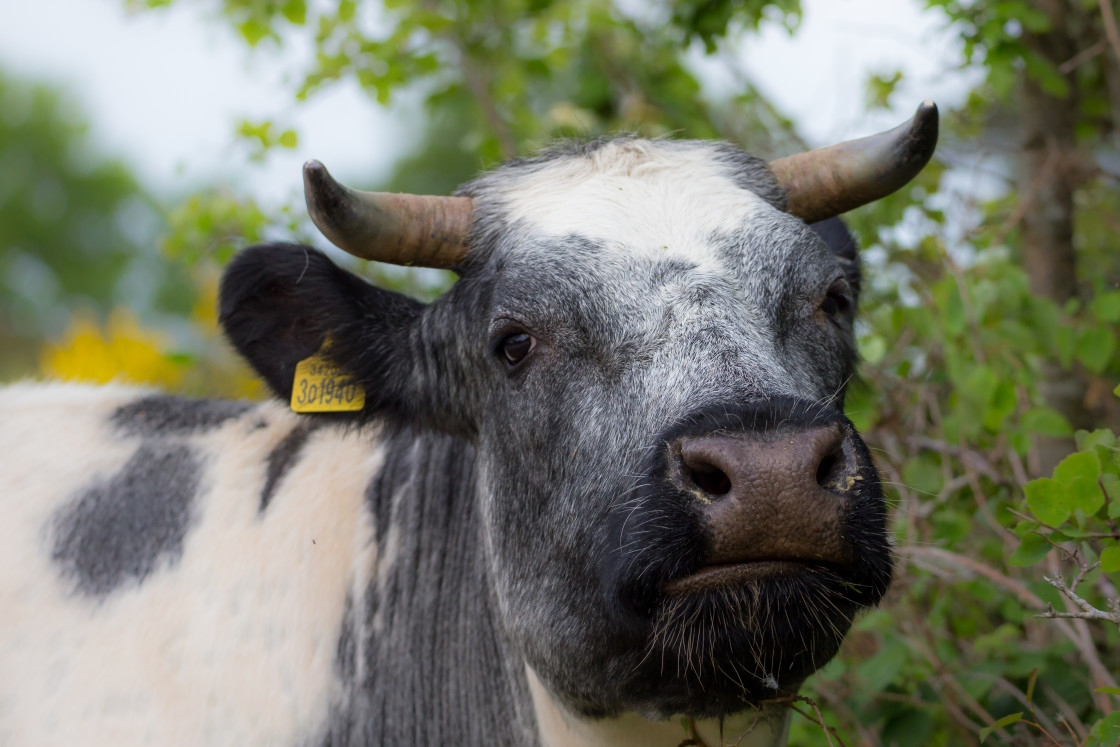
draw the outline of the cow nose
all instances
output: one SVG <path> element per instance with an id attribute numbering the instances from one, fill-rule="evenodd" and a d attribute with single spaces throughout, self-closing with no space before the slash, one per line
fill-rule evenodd
<path id="1" fill-rule="evenodd" d="M 682 438 L 671 451 L 671 479 L 696 499 L 700 519 L 709 541 L 704 562 L 711 565 L 768 560 L 788 560 L 846 562 L 848 552 L 841 528 L 850 490 L 861 480 L 859 460 L 851 430 L 837 423 L 830 426 L 768 434 L 711 435 Z"/>

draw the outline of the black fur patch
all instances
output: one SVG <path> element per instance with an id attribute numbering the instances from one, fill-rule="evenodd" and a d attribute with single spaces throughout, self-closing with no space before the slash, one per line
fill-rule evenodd
<path id="1" fill-rule="evenodd" d="M 316 424 L 313 420 L 298 424 L 268 455 L 268 465 L 265 484 L 261 494 L 259 513 L 263 514 L 266 510 L 280 483 L 289 470 L 299 461 L 301 451 L 306 444 L 310 435 L 316 428 Z"/>
<path id="2" fill-rule="evenodd" d="M 198 487 L 202 466 L 200 459 L 186 446 L 155 443 L 142 445 L 120 471 L 106 480 L 91 485 L 72 502 L 58 511 L 54 517 L 52 559 L 61 566 L 65 575 L 74 579 L 80 592 L 95 596 L 104 596 L 132 581 L 141 582 L 162 563 L 173 564 L 181 557 L 183 540 L 191 523 L 191 508 Z"/>
<path id="3" fill-rule="evenodd" d="M 854 260 L 858 259 L 858 246 L 855 238 L 842 219 L 836 217 L 810 224 L 809 227 L 823 239 L 833 253 L 845 259 Z"/>
<path id="4" fill-rule="evenodd" d="M 279 243 L 250 247 L 239 253 L 226 269 L 221 282 L 219 297 L 219 320 L 229 340 L 283 401 L 290 400 L 296 364 L 320 350 L 328 336 L 333 342 L 328 354 L 366 390 L 365 413 L 335 413 L 315 415 L 317 420 L 348 422 L 373 415 L 396 417 L 411 423 L 418 417 L 415 408 L 424 396 L 411 390 L 417 377 L 413 367 L 411 339 L 424 305 L 397 293 L 376 288 L 362 279 L 334 265 L 322 252 L 306 246 Z"/>
<path id="5" fill-rule="evenodd" d="M 221 400 L 202 400 L 163 395 L 152 395 L 135 401 L 121 407 L 112 416 L 112 424 L 129 435 L 152 436 L 170 433 L 194 433 L 209 430 L 243 414 L 253 407 L 252 403 Z"/>

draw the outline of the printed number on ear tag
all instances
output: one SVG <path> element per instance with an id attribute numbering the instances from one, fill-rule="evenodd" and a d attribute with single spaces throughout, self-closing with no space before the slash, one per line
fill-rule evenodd
<path id="1" fill-rule="evenodd" d="M 321 352 L 299 362 L 296 367 L 290 405 L 293 411 L 301 413 L 352 411 L 362 410 L 365 403 L 365 393 L 363 388 L 352 380 L 348 373 L 323 357 Z"/>

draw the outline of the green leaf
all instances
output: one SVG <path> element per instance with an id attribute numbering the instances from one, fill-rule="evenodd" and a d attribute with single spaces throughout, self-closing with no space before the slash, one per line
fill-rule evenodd
<path id="1" fill-rule="evenodd" d="M 1093 327 L 1083 331 L 1079 336 L 1077 342 L 1077 357 L 1090 371 L 1101 374 L 1109 362 L 1115 349 L 1116 339 L 1111 330 L 1105 327 Z"/>
<path id="2" fill-rule="evenodd" d="M 1109 429 L 1100 429 L 1089 432 L 1085 431 L 1078 431 L 1076 435 L 1077 446 L 1080 451 L 1086 451 L 1098 446 L 1113 450 L 1117 445 L 1115 434 Z"/>
<path id="3" fill-rule="evenodd" d="M 238 28 L 243 37 L 250 46 L 256 46 L 263 38 L 269 34 L 269 28 L 253 20 L 249 20 L 239 25 Z"/>
<path id="4" fill-rule="evenodd" d="M 1029 704 L 1033 702 L 1033 696 L 1037 680 L 1039 670 L 1036 666 L 1030 673 L 1028 677 L 1028 685 L 1026 695 L 1026 699 Z"/>
<path id="5" fill-rule="evenodd" d="M 961 334 L 965 329 L 967 325 L 967 318 L 963 301 L 955 287 L 950 289 L 944 302 L 943 308 L 945 316 L 945 323 L 946 331 L 954 337 Z"/>
<path id="6" fill-rule="evenodd" d="M 1026 484 L 1024 488 L 1028 505 L 1033 513 L 1045 524 L 1056 527 L 1066 520 L 1070 514 L 1070 506 L 1067 504 L 1065 486 L 1055 480 L 1048 478 L 1040 478 Z"/>
<path id="7" fill-rule="evenodd" d="M 283 4 L 282 13 L 289 22 L 295 25 L 304 25 L 306 21 L 306 14 L 307 8 L 305 0 L 289 0 Z"/>
<path id="8" fill-rule="evenodd" d="M 1019 546 L 1008 559 L 1008 563 L 1013 566 L 1025 567 L 1034 565 L 1042 560 L 1047 554 L 1053 545 L 1047 539 L 1034 531 L 1022 537 Z"/>
<path id="9" fill-rule="evenodd" d="M 1120 572 L 1120 547 L 1114 546 L 1103 549 L 1100 555 L 1101 569 L 1107 573 L 1113 573 Z"/>
<path id="10" fill-rule="evenodd" d="M 1028 410 L 1023 416 L 1021 424 L 1023 429 L 1030 433 L 1044 436 L 1063 437 L 1072 435 L 1073 430 L 1066 418 L 1056 411 L 1047 407 L 1038 407 Z"/>
<path id="11" fill-rule="evenodd" d="M 1120 740 L 1120 710 L 1113 712 L 1095 724 L 1091 729 L 1089 738 L 1084 743 L 1084 747 L 1115 747 Z"/>
<path id="12" fill-rule="evenodd" d="M 890 640 L 873 656 L 860 663 L 855 670 L 862 686 L 869 692 L 879 692 L 885 688 L 897 678 L 911 657 L 911 650 L 900 640 Z"/>
<path id="13" fill-rule="evenodd" d="M 1113 323 L 1120 322 L 1120 291 L 1112 291 L 1103 293 L 1094 299 L 1090 306 L 1091 311 L 1097 319 L 1106 323 Z"/>
<path id="14" fill-rule="evenodd" d="M 1100 482 L 1109 501 L 1108 510 L 1108 518 L 1113 519 L 1120 518 L 1120 478 L 1113 474 L 1109 473 L 1105 473 L 1100 477 Z"/>
<path id="15" fill-rule="evenodd" d="M 1094 688 L 1094 692 L 1098 692 L 1115 695 L 1120 695 L 1120 687 L 1105 686 L 1105 687 Z"/>
<path id="16" fill-rule="evenodd" d="M 889 99 L 903 78 L 903 73 L 897 70 L 888 75 L 871 74 L 867 83 L 867 98 L 869 105 L 873 107 L 884 108 L 889 105 Z"/>
<path id="17" fill-rule="evenodd" d="M 1068 456 L 1054 468 L 1053 479 L 1069 486 L 1076 478 L 1085 477 L 1095 480 L 1101 475 L 1101 465 L 1099 457 L 1095 451 L 1078 452 Z"/>
<path id="18" fill-rule="evenodd" d="M 1018 722 L 1022 719 L 1022 712 L 1018 712 L 1000 718 L 991 725 L 980 730 L 979 735 L 980 742 L 984 742 L 989 735 L 994 731 Z"/>
<path id="19" fill-rule="evenodd" d="M 984 415 L 984 427 L 991 432 L 998 432 L 1006 419 L 1015 409 L 1017 401 L 1014 382 L 1007 380 L 1002 380 L 998 385 L 991 399 L 990 405 Z"/>
<path id="20" fill-rule="evenodd" d="M 868 363 L 872 365 L 878 364 L 884 357 L 888 349 L 887 343 L 883 337 L 875 335 L 866 338 L 861 342 L 860 350 L 863 359 Z"/>
<path id="21" fill-rule="evenodd" d="M 298 134 L 295 130 L 289 129 L 281 133 L 278 139 L 278 144 L 285 148 L 292 149 L 298 147 Z"/>
<path id="22" fill-rule="evenodd" d="M 939 467 L 928 458 L 920 456 L 907 461 L 903 468 L 902 475 L 903 481 L 911 488 L 926 496 L 936 495 L 942 488 L 942 473 Z"/>
<path id="23" fill-rule="evenodd" d="M 1049 32 L 1052 27 L 1050 19 L 1044 12 L 1036 10 L 1025 5 L 1021 4 L 1018 14 L 1018 17 L 1025 27 L 1034 34 L 1043 34 Z"/>
<path id="24" fill-rule="evenodd" d="M 1067 487 L 1067 501 L 1071 509 L 1079 509 L 1088 517 L 1095 515 L 1104 504 L 1105 497 L 1096 479 L 1084 476 L 1072 480 Z"/>

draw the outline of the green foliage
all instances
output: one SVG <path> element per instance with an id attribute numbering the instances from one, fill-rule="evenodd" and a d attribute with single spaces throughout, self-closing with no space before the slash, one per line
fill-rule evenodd
<path id="1" fill-rule="evenodd" d="M 776 2 L 765 0 L 691 0 L 686 2 L 672 3 L 672 24 L 684 30 L 687 38 L 695 37 L 702 41 L 708 54 L 715 52 L 720 40 L 735 33 L 734 28 L 757 30 L 764 19 L 775 20 L 783 24 L 792 35 L 801 20 L 801 5 L 799 0 L 783 0 Z"/>
<path id="2" fill-rule="evenodd" d="M 892 95 L 903 80 L 903 73 L 897 70 L 888 75 L 871 74 L 867 84 L 867 100 L 869 108 L 884 108 L 888 106 Z"/>
<path id="3" fill-rule="evenodd" d="M 249 143 L 251 147 L 251 158 L 256 161 L 263 160 L 269 150 L 277 146 L 289 149 L 298 147 L 298 133 L 292 129 L 287 129 L 277 132 L 273 126 L 274 122 L 268 121 L 253 123 L 247 120 L 243 120 L 237 130 L 237 135 Z"/>
<path id="4" fill-rule="evenodd" d="M 224 265 L 238 249 L 262 241 L 270 220 L 252 199 L 237 199 L 230 195 L 217 192 L 205 192 L 189 196 L 168 215 L 169 230 L 161 245 L 167 257 L 193 265 L 204 259 Z M 288 223 L 288 229 L 295 229 L 294 224 Z"/>
<path id="5" fill-rule="evenodd" d="M 94 153 L 84 119 L 69 95 L 0 73 L 0 348 L 0 379 L 28 373 L 34 365 L 38 338 L 63 331 L 68 316 L 76 311 L 104 315 L 112 306 L 126 302 L 139 309 L 161 308 L 182 311 L 183 282 L 160 261 L 153 247 L 160 220 L 157 208 L 122 162 Z M 145 278 L 142 287 L 130 282 L 129 278 Z"/>

